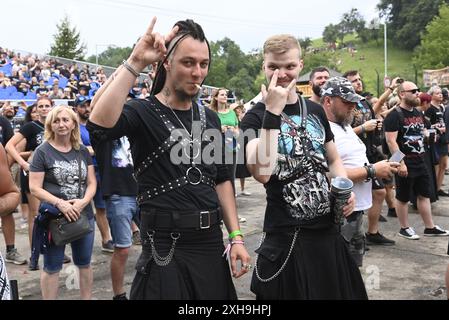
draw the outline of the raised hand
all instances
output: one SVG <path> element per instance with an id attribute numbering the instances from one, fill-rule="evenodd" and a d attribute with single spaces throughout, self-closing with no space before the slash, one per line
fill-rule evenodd
<path id="1" fill-rule="evenodd" d="M 172 40 L 176 35 L 179 29 L 176 25 L 166 36 L 162 36 L 161 34 L 154 32 L 154 28 L 157 18 L 153 17 L 149 27 L 144 35 L 139 39 L 132 52 L 130 58 L 130 63 L 139 71 L 143 70 L 147 66 L 151 64 L 155 63 L 163 59 L 168 49 L 165 47 L 165 43 Z"/>
<path id="2" fill-rule="evenodd" d="M 284 109 L 290 92 L 295 87 L 296 83 L 296 79 L 292 80 L 292 82 L 285 88 L 281 86 L 276 85 L 278 80 L 279 70 L 276 70 L 274 73 L 269 85 L 268 90 L 264 84 L 261 88 L 262 96 L 262 100 L 265 104 L 266 110 L 276 115 L 280 115 Z"/>

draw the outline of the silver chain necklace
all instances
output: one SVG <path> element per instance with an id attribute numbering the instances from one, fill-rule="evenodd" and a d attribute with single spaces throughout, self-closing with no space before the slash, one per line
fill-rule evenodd
<path id="1" fill-rule="evenodd" d="M 193 125 L 194 121 L 193 104 L 190 109 L 191 111 L 191 131 L 189 132 L 186 127 L 181 120 L 177 115 L 172 107 L 166 101 L 166 104 L 183 128 L 188 134 L 189 135 L 189 139 L 188 143 L 189 147 L 189 153 L 192 152 L 194 144 L 195 144 L 195 140 L 193 137 Z M 202 148 L 198 148 L 198 150 L 196 154 L 186 155 L 190 158 L 192 167 L 196 166 L 195 162 L 195 158 L 196 160 L 200 154 Z"/>
<path id="2" fill-rule="evenodd" d="M 176 118 L 181 125 L 189 135 L 191 139 L 190 138 L 191 142 L 193 138 L 192 133 L 193 135 L 193 130 L 189 131 L 177 115 L 171 106 L 171 105 L 167 104 L 169 103 L 167 101 L 166 103 L 168 107 Z M 193 108 L 193 104 L 191 107 L 191 121 L 193 127 Z"/>

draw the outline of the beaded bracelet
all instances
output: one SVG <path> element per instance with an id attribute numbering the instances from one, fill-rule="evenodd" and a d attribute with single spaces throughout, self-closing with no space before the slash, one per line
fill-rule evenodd
<path id="1" fill-rule="evenodd" d="M 231 240 L 235 238 L 237 236 L 242 236 L 243 238 L 243 233 L 239 230 L 238 230 L 231 232 L 229 235 L 229 239 L 231 239 Z"/>

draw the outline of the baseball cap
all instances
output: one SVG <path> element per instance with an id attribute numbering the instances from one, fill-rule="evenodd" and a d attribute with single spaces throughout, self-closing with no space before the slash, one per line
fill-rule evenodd
<path id="1" fill-rule="evenodd" d="M 342 99 L 353 103 L 357 103 L 365 99 L 361 96 L 356 93 L 352 85 L 347 78 L 340 77 L 334 77 L 329 79 L 321 89 L 321 96 L 337 97 L 341 97 Z"/>
<path id="2" fill-rule="evenodd" d="M 76 106 L 84 104 L 86 102 L 91 101 L 91 99 L 89 97 L 85 96 L 80 96 L 76 98 L 74 105 Z"/>

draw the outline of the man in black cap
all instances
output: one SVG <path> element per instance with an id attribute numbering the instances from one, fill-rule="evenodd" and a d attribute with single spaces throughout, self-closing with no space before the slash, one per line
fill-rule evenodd
<path id="1" fill-rule="evenodd" d="M 229 233 L 230 243 L 229 249 L 230 265 L 234 276 L 239 277 L 250 270 L 250 257 L 245 249 L 238 221 L 234 194 L 227 169 L 221 158 L 203 159 L 208 149 L 221 154 L 224 144 L 211 145 L 211 140 L 203 141 L 205 129 L 214 129 L 221 137 L 219 117 L 212 111 L 196 104 L 194 100 L 208 72 L 211 57 L 208 42 L 200 25 L 191 20 L 179 21 L 166 37 L 152 31 L 157 18 L 153 18 L 151 25 L 135 46 L 129 59 L 125 61 L 99 90 L 93 99 L 93 111 L 88 124 L 89 131 L 97 141 L 119 138 L 126 135 L 130 141 L 139 193 L 137 198 L 141 213 L 141 234 L 143 238 L 143 250 L 136 267 L 137 271 L 131 290 L 130 299 L 237 299 L 228 264 L 223 256 L 223 236 L 221 226 L 222 217 Z M 135 99 L 125 103 L 128 94 L 140 72 L 154 62 L 159 62 L 151 96 L 145 100 Z M 241 268 L 237 268 L 236 261 L 241 259 Z"/>
<path id="2" fill-rule="evenodd" d="M 366 146 L 356 134 L 350 125 L 353 120 L 353 112 L 357 104 L 365 98 L 357 94 L 351 84 L 346 78 L 338 77 L 330 78 L 323 87 L 321 93 L 321 102 L 331 126 L 338 152 L 342 160 L 349 178 L 354 182 L 354 186 L 353 190 L 356 197 L 356 204 L 355 209 L 352 215 L 348 217 L 346 222 L 341 231 L 343 236 L 349 243 L 351 253 L 359 266 L 362 266 L 364 251 L 363 217 L 364 211 L 372 207 L 371 182 L 372 178 L 385 179 L 390 179 L 397 171 L 396 167 L 400 164 L 384 160 L 371 164 L 368 160 L 366 154 Z M 394 241 L 387 238 L 380 234 L 376 223 L 376 229 L 372 230 L 370 236 L 371 242 L 375 242 L 379 245 L 395 245 Z"/>

